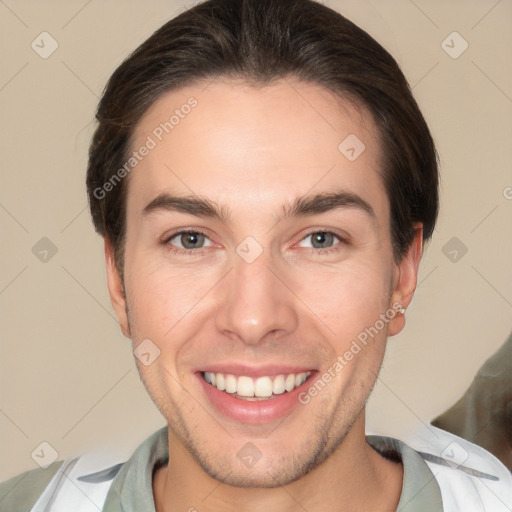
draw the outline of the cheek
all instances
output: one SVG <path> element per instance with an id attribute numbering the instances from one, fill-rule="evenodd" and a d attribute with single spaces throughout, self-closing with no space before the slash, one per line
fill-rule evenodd
<path id="1" fill-rule="evenodd" d="M 313 312 L 330 328 L 332 337 L 343 342 L 356 336 L 366 327 L 374 324 L 379 315 L 389 308 L 391 277 L 390 270 L 383 261 L 358 259 L 354 259 L 343 263 L 336 267 L 328 267 L 318 268 L 314 271 L 301 273 L 300 286 L 298 294 Z"/>
<path id="2" fill-rule="evenodd" d="M 146 337 L 157 340 L 164 340 L 183 328 L 188 323 L 183 321 L 188 316 L 197 314 L 201 307 L 201 302 L 216 280 L 211 269 L 202 271 L 197 268 L 183 266 L 179 267 L 172 266 L 163 261 L 141 254 L 132 258 L 126 265 L 126 290 L 129 301 L 130 319 L 134 328 L 134 338 Z"/>

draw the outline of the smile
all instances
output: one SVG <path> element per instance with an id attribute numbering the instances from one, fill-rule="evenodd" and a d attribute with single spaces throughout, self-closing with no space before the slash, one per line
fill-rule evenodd
<path id="1" fill-rule="evenodd" d="M 253 378 L 244 375 L 238 376 L 231 374 L 218 373 L 205 371 L 207 372 L 202 372 L 203 379 L 218 390 L 223 391 L 239 399 L 252 400 L 266 400 L 274 398 L 277 395 L 292 391 L 297 387 L 301 386 L 311 374 L 311 371 L 297 373 L 281 374 L 274 377 L 264 376 Z"/>

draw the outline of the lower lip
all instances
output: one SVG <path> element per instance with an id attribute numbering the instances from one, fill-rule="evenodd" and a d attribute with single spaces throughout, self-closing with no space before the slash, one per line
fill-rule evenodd
<path id="1" fill-rule="evenodd" d="M 224 415 L 239 422 L 250 424 L 263 424 L 272 422 L 290 414 L 300 403 L 298 397 L 300 393 L 310 386 L 317 372 L 313 372 L 302 385 L 289 392 L 285 392 L 267 400 L 255 401 L 240 399 L 230 395 L 224 391 L 220 391 L 215 387 L 205 381 L 201 372 L 196 373 L 206 395 L 215 408 Z"/>

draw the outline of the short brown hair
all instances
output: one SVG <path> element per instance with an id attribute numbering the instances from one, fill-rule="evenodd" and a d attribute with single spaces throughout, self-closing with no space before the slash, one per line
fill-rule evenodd
<path id="1" fill-rule="evenodd" d="M 439 209 L 437 155 L 432 137 L 404 76 L 394 58 L 367 33 L 335 11 L 313 0 L 207 0 L 182 13 L 165 24 L 131 54 L 115 71 L 109 80 L 97 110 L 98 125 L 91 142 L 86 180 L 91 214 L 96 230 L 113 244 L 117 268 L 123 272 L 127 179 L 120 179 L 107 194 L 102 187 L 113 180 L 126 161 L 135 127 L 148 108 L 165 92 L 210 78 L 223 77 L 242 79 L 262 87 L 286 76 L 323 86 L 343 98 L 349 98 L 361 104 L 371 112 L 379 131 L 383 149 L 382 171 L 385 188 L 390 202 L 390 230 L 395 261 L 400 261 L 412 242 L 414 235 L 413 222 L 423 222 L 423 241 L 429 240 L 433 232 Z"/>

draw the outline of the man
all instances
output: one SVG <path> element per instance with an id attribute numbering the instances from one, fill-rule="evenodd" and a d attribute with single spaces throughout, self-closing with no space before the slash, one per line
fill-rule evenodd
<path id="1" fill-rule="evenodd" d="M 367 34 L 331 9 L 310 0 L 215 0 L 201 3 L 163 26 L 117 69 L 108 84 L 96 114 L 99 124 L 91 144 L 87 181 L 91 212 L 96 229 L 104 237 L 109 293 L 123 333 L 132 340 L 141 379 L 169 425 L 146 440 L 126 463 L 113 465 L 87 455 L 58 462 L 48 473 L 32 472 L 5 483 L 2 510 L 215 511 L 370 510 L 374 511 L 511 510 L 512 477 L 492 454 L 434 427 L 409 445 L 394 439 L 365 435 L 365 405 L 381 366 L 387 339 L 404 329 L 406 309 L 413 297 L 423 245 L 432 235 L 438 211 L 438 172 L 434 145 L 425 122 L 394 59 Z"/>

